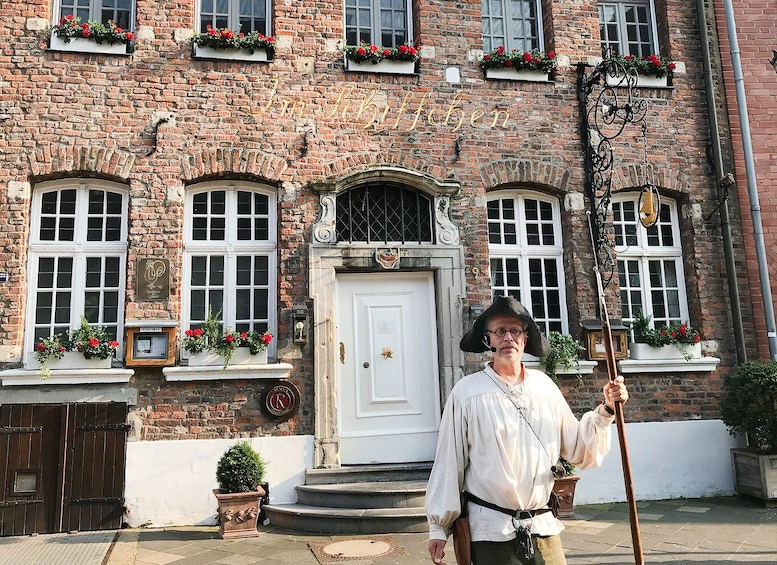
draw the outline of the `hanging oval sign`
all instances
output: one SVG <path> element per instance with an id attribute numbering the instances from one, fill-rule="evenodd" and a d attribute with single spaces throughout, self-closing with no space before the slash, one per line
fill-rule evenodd
<path id="1" fill-rule="evenodd" d="M 649 183 L 642 186 L 639 201 L 639 220 L 643 227 L 648 228 L 655 226 L 658 222 L 660 211 L 660 196 L 657 188 L 653 185 Z"/>
<path id="2" fill-rule="evenodd" d="M 281 381 L 268 388 L 264 395 L 262 406 L 263 410 L 267 416 L 279 421 L 287 420 L 297 413 L 300 403 L 300 393 L 296 386 L 289 381 Z"/>

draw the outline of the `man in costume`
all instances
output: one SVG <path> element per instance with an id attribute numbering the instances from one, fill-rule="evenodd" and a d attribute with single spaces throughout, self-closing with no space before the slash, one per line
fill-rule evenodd
<path id="1" fill-rule="evenodd" d="M 540 357 L 548 354 L 550 345 L 524 306 L 511 297 L 499 297 L 478 318 L 460 342 L 460 349 L 469 352 L 492 352 L 494 358 L 480 371 L 464 377 L 453 388 L 443 412 L 435 460 L 426 493 L 426 509 L 430 530 L 429 553 L 434 563 L 443 564 L 444 546 L 464 501 L 472 542 L 472 562 L 476 565 L 562 565 L 566 563 L 559 535 L 564 528 L 549 506 L 559 456 L 583 469 L 599 466 L 610 448 L 615 402 L 627 402 L 628 393 L 621 377 L 603 386 L 603 402 L 577 420 L 555 383 L 541 371 L 527 368 L 522 363 L 523 352 Z"/>

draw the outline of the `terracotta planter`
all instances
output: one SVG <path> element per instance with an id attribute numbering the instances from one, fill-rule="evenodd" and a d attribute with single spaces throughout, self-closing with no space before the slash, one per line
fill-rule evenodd
<path id="1" fill-rule="evenodd" d="M 560 479 L 556 479 L 552 490 L 559 496 L 559 518 L 565 519 L 574 517 L 573 507 L 574 503 L 574 496 L 577 482 L 582 478 L 578 475 L 571 475 Z"/>
<path id="2" fill-rule="evenodd" d="M 268 359 L 267 350 L 261 351 L 255 355 L 251 355 L 249 348 L 245 347 L 240 347 L 235 352 L 228 366 L 237 365 L 266 365 Z M 189 366 L 219 366 L 223 367 L 225 358 L 212 352 L 203 352 L 199 353 L 189 354 Z"/>
<path id="3" fill-rule="evenodd" d="M 762 454 L 748 449 L 736 448 L 731 450 L 735 479 L 735 488 L 736 492 L 757 498 L 763 501 L 767 507 L 777 507 L 777 454 Z"/>
<path id="4" fill-rule="evenodd" d="M 501 68 L 497 69 L 485 69 L 485 79 L 495 79 L 519 81 L 542 82 L 549 82 L 549 74 L 543 71 L 527 70 L 521 70 L 519 71 L 513 68 Z"/>
<path id="5" fill-rule="evenodd" d="M 258 491 L 239 493 L 221 494 L 217 488 L 213 492 L 218 501 L 219 530 L 218 535 L 223 539 L 250 537 L 258 536 L 257 524 L 261 506 L 261 500 L 265 492 L 260 486 Z"/>
<path id="6" fill-rule="evenodd" d="M 701 358 L 701 343 L 688 344 L 681 349 L 674 345 L 667 345 L 660 347 L 653 347 L 644 343 L 632 343 L 629 344 L 629 358 L 637 360 L 669 360 L 673 359 L 686 360 L 686 353 L 693 359 L 697 359 Z"/>

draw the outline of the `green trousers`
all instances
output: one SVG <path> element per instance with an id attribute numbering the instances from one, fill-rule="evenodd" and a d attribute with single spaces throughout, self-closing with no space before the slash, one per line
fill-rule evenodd
<path id="1" fill-rule="evenodd" d="M 472 561 L 474 565 L 567 565 L 559 535 L 541 537 L 537 536 L 532 536 L 535 552 L 531 559 L 526 560 L 523 555 L 519 554 L 516 540 L 504 542 L 472 542 Z"/>

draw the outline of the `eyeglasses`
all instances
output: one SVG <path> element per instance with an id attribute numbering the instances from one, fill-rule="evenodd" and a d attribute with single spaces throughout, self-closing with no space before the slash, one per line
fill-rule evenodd
<path id="1" fill-rule="evenodd" d="M 519 328 L 513 328 L 507 329 L 500 327 L 494 330 L 486 330 L 486 332 L 496 335 L 498 337 L 503 338 L 508 333 L 510 333 L 514 339 L 522 337 L 528 337 L 526 330 Z"/>

